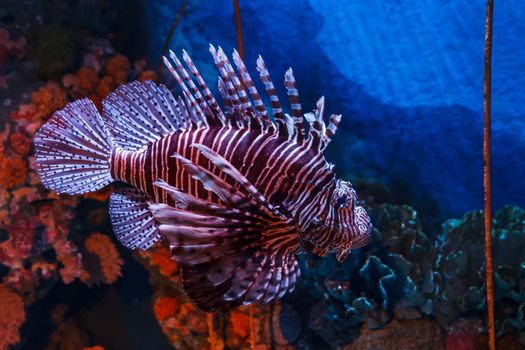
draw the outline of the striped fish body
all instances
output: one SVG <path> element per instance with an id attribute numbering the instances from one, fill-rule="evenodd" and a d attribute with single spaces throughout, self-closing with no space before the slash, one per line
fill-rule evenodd
<path id="1" fill-rule="evenodd" d="M 330 166 L 323 157 L 304 145 L 300 145 L 272 131 L 229 127 L 221 128 L 204 128 L 172 133 L 150 144 L 144 149 L 138 151 L 114 150 L 111 159 L 111 174 L 114 179 L 123 181 L 141 190 L 156 202 L 174 205 L 167 191 L 154 185 L 156 179 L 161 179 L 184 191 L 197 197 L 212 202 L 218 202 L 219 198 L 212 192 L 206 190 L 198 180 L 184 170 L 180 160 L 172 155 L 179 154 L 185 158 L 207 168 L 210 161 L 196 150 L 190 147 L 193 144 L 202 144 L 221 155 L 245 176 L 269 202 L 275 205 L 290 206 L 295 202 L 299 193 L 316 193 L 304 187 L 313 181 L 321 189 L 334 179 L 333 173 L 329 171 Z M 221 178 L 233 184 L 233 180 L 221 173 Z M 305 203 L 311 202 L 312 198 L 304 198 Z"/>
<path id="2" fill-rule="evenodd" d="M 257 60 L 257 68 L 270 100 L 272 117 L 268 113 L 244 64 L 236 52 L 232 55 L 237 68 L 237 74 L 223 51 L 210 47 L 220 77 L 218 85 L 225 111 L 220 107 L 188 55 L 184 52 L 185 68 L 175 54 L 170 53 L 174 66 L 165 58 L 165 62 L 183 92 L 176 100 L 166 87 L 149 81 L 144 83 L 135 82 L 119 87 L 104 100 L 104 114 L 100 115 L 91 101 L 84 99 L 73 102 L 57 113 L 40 129 L 34 139 L 38 172 L 44 185 L 60 193 L 79 194 L 99 189 L 117 180 L 127 183 L 130 187 L 117 189 L 110 197 L 110 217 L 117 238 L 129 249 L 147 249 L 162 238 L 168 241 L 173 258 L 181 263 L 184 289 L 193 301 L 205 311 L 219 311 L 259 301 L 268 302 L 294 289 L 300 274 L 296 255 L 308 250 L 321 255 L 334 251 L 342 261 L 352 249 L 370 242 L 371 223 L 365 210 L 357 204 L 357 196 L 350 183 L 336 178 L 332 165 L 325 160 L 323 152 L 336 132 L 341 116 L 331 115 L 327 126 L 324 121 L 324 97 L 319 100 L 313 113 L 303 113 L 291 68 L 285 73 L 285 84 L 291 105 L 292 116 L 284 114 L 262 57 Z"/>

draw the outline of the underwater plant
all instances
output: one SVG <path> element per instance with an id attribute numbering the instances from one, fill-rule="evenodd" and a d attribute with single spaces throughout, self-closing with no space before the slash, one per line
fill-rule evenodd
<path id="1" fill-rule="evenodd" d="M 466 214 L 462 219 L 454 219 L 446 221 L 443 225 L 439 238 L 438 249 L 441 255 L 436 261 L 436 269 L 442 276 L 442 292 L 436 299 L 436 316 L 443 324 L 447 325 L 461 316 L 476 313 L 482 318 L 486 308 L 484 257 L 484 238 L 483 215 L 482 211 L 475 211 Z M 494 256 L 495 302 L 496 313 L 495 318 L 497 335 L 501 336 L 512 331 L 524 332 L 525 328 L 524 312 L 525 308 L 525 210 L 515 206 L 509 205 L 495 213 L 493 220 L 493 228 L 492 235 Z"/>
<path id="2" fill-rule="evenodd" d="M 374 227 L 374 241 L 369 247 L 352 252 L 347 261 L 340 263 L 332 256 L 321 258 L 306 257 L 302 262 L 305 267 L 304 282 L 299 286 L 320 301 L 311 314 L 310 327 L 330 343 L 330 334 L 338 334 L 344 329 L 360 326 L 363 322 L 368 329 L 380 329 L 393 319 L 412 319 L 424 316 L 435 317 L 446 329 L 461 317 L 475 317 L 483 319 L 486 311 L 484 256 L 483 216 L 481 210 L 468 213 L 461 219 L 452 219 L 443 223 L 441 232 L 433 239 L 423 233 L 416 212 L 410 207 L 384 204 L 369 210 Z M 514 206 L 508 206 L 495 213 L 493 231 L 495 275 L 496 326 L 499 337 L 509 333 L 524 331 L 525 278 L 523 265 L 525 261 L 525 210 Z M 346 342 L 350 342 L 356 337 L 347 332 Z"/>
<path id="3" fill-rule="evenodd" d="M 145 62 L 131 65 L 124 56 L 104 55 L 89 52 L 85 55 L 91 57 L 90 63 L 100 65 L 101 69 L 97 72 L 93 67 L 83 66 L 77 71 L 68 73 L 60 79 L 47 81 L 30 86 L 26 94 L 26 100 L 15 106 L 7 119 L 1 121 L 0 132 L 0 291 L 8 291 L 21 300 L 21 311 L 9 317 L 19 305 L 9 294 L 2 298 L 11 302 L 13 309 L 0 308 L 1 319 L 11 319 L 10 324 L 0 325 L 2 336 L 0 342 L 7 342 L 18 337 L 18 330 L 25 320 L 30 328 L 37 322 L 32 315 L 33 308 L 42 300 L 48 299 L 49 295 L 57 286 L 72 285 L 79 281 L 90 286 L 100 283 L 113 284 L 119 278 L 123 262 L 117 248 L 108 235 L 96 232 L 104 226 L 107 215 L 97 210 L 97 206 L 92 204 L 106 202 L 110 193 L 105 189 L 87 195 L 83 198 L 67 196 L 56 196 L 43 188 L 35 172 L 34 152 L 31 142 L 35 132 L 57 109 L 61 108 L 71 99 L 89 95 L 100 102 L 105 96 L 97 96 L 97 91 L 102 92 L 108 89 L 100 85 L 103 78 L 112 74 L 111 79 L 127 79 L 129 75 L 138 78 L 144 73 L 153 76 L 145 68 Z M 92 203 L 83 213 L 89 218 L 89 224 L 82 222 L 82 232 L 78 232 L 79 207 L 88 202 Z M 61 321 L 56 323 L 55 343 L 59 345 L 62 332 L 72 328 Z M 21 39 L 17 42 L 7 42 L 14 51 L 19 43 L 23 49 L 25 41 Z M 0 45 L 4 44 L 5 31 L 0 28 Z M 21 332 L 22 342 L 29 335 Z M 24 309 L 29 312 L 26 321 Z M 111 83 L 111 90 L 118 83 Z M 93 49 L 100 49 L 95 45 Z"/>
<path id="4" fill-rule="evenodd" d="M 86 278 L 85 282 L 94 283 L 99 283 L 101 282 L 111 284 L 115 282 L 121 276 L 121 266 L 123 262 L 117 249 L 108 235 L 97 233 L 93 233 L 86 238 L 84 242 L 87 252 L 96 257 L 98 264 L 100 273 L 95 273 L 93 272 L 89 274 L 85 272 L 90 276 Z"/>
<path id="5" fill-rule="evenodd" d="M 330 336 L 326 336 L 328 328 L 335 327 L 340 330 L 357 327 L 364 322 L 369 329 L 378 329 L 383 327 L 395 316 L 400 319 L 411 319 L 434 314 L 434 299 L 439 291 L 438 286 L 439 276 L 433 269 L 433 258 L 435 254 L 432 242 L 422 231 L 416 212 L 408 206 L 383 205 L 368 209 L 374 226 L 372 243 L 369 247 L 353 251 L 344 263 L 337 262 L 334 256 L 328 256 L 322 259 L 307 257 L 302 260 L 305 280 L 300 287 L 305 289 L 319 301 L 318 309 L 325 320 L 319 320 L 318 312 L 311 312 L 311 328 L 319 332 L 326 341 L 331 342 Z M 347 332 L 349 342 L 355 337 Z M 329 333 L 341 334 L 337 330 Z"/>

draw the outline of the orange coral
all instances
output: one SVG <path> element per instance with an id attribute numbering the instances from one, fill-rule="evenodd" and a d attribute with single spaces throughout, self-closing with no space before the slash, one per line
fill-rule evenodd
<path id="1" fill-rule="evenodd" d="M 69 307 L 66 303 L 62 303 L 60 305 L 59 303 L 56 307 L 55 306 L 51 312 L 51 318 L 54 324 L 58 324 L 64 321 L 67 312 Z"/>
<path id="2" fill-rule="evenodd" d="M 155 302 L 154 309 L 155 313 L 163 331 L 172 343 L 181 345 L 182 348 L 196 348 L 201 349 L 206 348 L 207 342 L 205 337 L 207 333 L 208 329 L 206 321 L 206 314 L 198 309 L 190 302 L 181 303 L 180 306 L 168 305 L 179 300 L 174 299 L 172 302 L 168 300 Z M 164 310 L 164 307 L 176 310 L 170 315 L 168 311 Z M 184 346 L 179 342 L 183 341 Z"/>
<path id="3" fill-rule="evenodd" d="M 104 347 L 100 346 L 94 346 L 92 347 L 85 347 L 81 349 L 83 350 L 104 350 Z"/>
<path id="4" fill-rule="evenodd" d="M 113 187 L 111 186 L 107 186 L 95 192 L 89 192 L 83 195 L 84 198 L 91 199 L 103 202 L 106 202 L 109 198 L 111 194 L 113 191 Z"/>
<path id="5" fill-rule="evenodd" d="M 19 329 L 25 319 L 24 304 L 22 298 L 5 286 L 1 284 L 0 285 L 0 350 L 4 350 L 20 341 Z"/>
<path id="6" fill-rule="evenodd" d="M 62 281 L 66 284 L 72 283 L 75 279 L 80 277 L 82 273 L 81 260 L 80 254 L 70 254 L 59 257 L 59 261 L 64 265 L 60 270 L 60 274 L 62 278 Z"/>
<path id="7" fill-rule="evenodd" d="M 116 247 L 108 236 L 100 233 L 93 233 L 85 241 L 85 247 L 89 252 L 98 256 L 100 264 L 106 283 L 110 284 L 115 282 L 121 274 L 121 266 L 123 262 Z"/>
<path id="8" fill-rule="evenodd" d="M 100 81 L 98 87 L 97 85 L 96 93 L 99 97 L 104 98 L 114 89 L 118 86 L 117 85 L 114 80 L 111 76 L 104 76 Z"/>
<path id="9" fill-rule="evenodd" d="M 224 348 L 224 341 L 221 336 L 218 336 L 217 333 L 214 328 L 214 315 L 211 313 L 207 313 L 207 321 L 208 335 L 207 339 L 210 346 L 210 350 L 223 350 Z"/>
<path id="10" fill-rule="evenodd" d="M 60 274 L 64 283 L 68 284 L 74 281 L 75 279 L 80 277 L 83 271 L 81 261 L 81 254 L 77 252 L 77 248 L 72 242 L 68 240 L 62 235 L 57 234 L 53 239 L 52 244 L 57 256 L 57 260 L 64 266 L 60 270 Z M 61 232 L 64 230 L 60 229 L 59 231 Z"/>
<path id="11" fill-rule="evenodd" d="M 116 77 L 119 73 L 124 72 L 128 72 L 130 68 L 130 63 L 127 57 L 123 55 L 115 55 L 108 60 L 105 67 L 106 73 L 111 76 Z"/>
<path id="12" fill-rule="evenodd" d="M 128 72 L 126 71 L 116 71 L 118 72 L 114 73 L 113 78 L 115 84 L 118 85 L 124 84 L 128 79 Z"/>
<path id="13" fill-rule="evenodd" d="M 59 325 L 51 335 L 49 343 L 45 350 L 79 349 L 81 349 L 89 344 L 89 336 L 86 332 L 84 327 L 80 325 L 78 319 L 69 318 L 64 322 Z"/>
<path id="14" fill-rule="evenodd" d="M 30 122 L 31 122 L 35 121 L 36 117 L 36 106 L 32 103 L 27 103 L 29 104 L 25 104 L 19 105 L 18 110 L 12 112 L 10 116 L 11 120 L 12 120 L 19 123 Z"/>
<path id="15" fill-rule="evenodd" d="M 153 307 L 155 316 L 158 320 L 163 321 L 175 315 L 179 309 L 179 303 L 176 298 L 161 297 L 156 299 Z"/>
<path id="16" fill-rule="evenodd" d="M 81 90 L 87 94 L 89 94 L 95 90 L 99 83 L 100 79 L 97 73 L 94 68 L 88 67 L 83 67 L 78 70 L 77 77 L 78 85 Z"/>
<path id="17" fill-rule="evenodd" d="M 249 316 L 242 312 L 236 310 L 230 313 L 230 320 L 232 327 L 234 333 L 240 337 L 243 338 L 247 337 L 250 331 L 250 327 L 251 321 Z"/>
<path id="18" fill-rule="evenodd" d="M 52 276 L 54 271 L 56 271 L 57 268 L 55 263 L 50 263 L 42 261 L 35 261 L 31 266 L 31 271 L 34 275 L 38 275 L 42 276 L 43 279 L 48 279 Z"/>
<path id="19" fill-rule="evenodd" d="M 9 138 L 10 142 L 11 148 L 13 152 L 20 156 L 26 156 L 30 149 L 30 139 L 23 134 L 18 132 L 16 132 L 11 134 Z"/>
<path id="20" fill-rule="evenodd" d="M 50 81 L 36 91 L 31 94 L 31 98 L 32 102 L 36 105 L 36 115 L 40 118 L 45 120 L 51 116 L 51 114 L 65 106 L 67 102 L 67 96 L 64 90 L 62 90 L 58 84 L 54 81 Z"/>
<path id="21" fill-rule="evenodd" d="M 94 93 L 90 95 L 89 94 L 89 98 L 94 104 L 101 113 L 103 109 L 102 100 L 103 102 L 103 97 Z"/>
<path id="22" fill-rule="evenodd" d="M 151 264 L 158 266 L 160 273 L 165 276 L 170 277 L 177 273 L 177 262 L 171 258 L 171 255 L 168 247 L 162 245 L 158 245 L 151 251 Z"/>
<path id="23" fill-rule="evenodd" d="M 177 315 L 177 319 L 174 323 L 175 328 L 176 328 L 185 336 L 189 336 L 192 330 L 199 333 L 207 331 L 207 325 L 203 321 L 205 314 L 201 311 L 197 309 L 191 302 L 187 303 L 183 303 L 180 307 L 180 311 Z"/>
<path id="24" fill-rule="evenodd" d="M 156 82 L 158 81 L 158 76 L 156 72 L 152 70 L 147 70 L 143 72 L 140 75 L 138 79 L 140 82 L 144 82 L 148 80 L 150 80 Z"/>
<path id="25" fill-rule="evenodd" d="M 7 189 L 7 190 L 20 185 L 24 184 L 26 180 L 27 170 L 27 166 L 25 161 L 19 157 L 10 156 L 8 157 L 0 155 L 0 188 Z"/>

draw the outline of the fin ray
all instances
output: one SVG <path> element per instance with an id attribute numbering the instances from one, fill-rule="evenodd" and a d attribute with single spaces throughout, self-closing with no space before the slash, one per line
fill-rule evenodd
<path id="1" fill-rule="evenodd" d="M 247 189 L 251 184 L 245 182 L 245 177 L 239 177 L 236 169 L 222 158 L 218 158 L 211 150 L 200 147 L 199 151 L 222 171 L 226 172 L 238 182 L 237 186 L 230 185 L 210 171 L 188 160 L 183 163 L 188 172 L 204 184 L 207 189 L 216 193 L 222 197 L 221 203 L 216 204 L 210 203 L 183 192 L 161 180 L 157 180 L 155 185 L 167 191 L 177 204 L 182 202 L 182 206 L 176 207 L 164 204 L 151 204 L 151 209 L 161 235 L 169 241 L 173 257 L 183 264 L 183 285 L 186 292 L 197 305 L 206 311 L 219 311 L 261 300 L 268 301 L 291 289 L 290 272 L 285 273 L 286 281 L 278 280 L 279 288 L 267 293 L 266 288 L 270 288 L 270 275 L 275 279 L 282 275 L 282 271 L 290 271 L 287 267 L 268 264 L 273 260 L 285 264 L 296 260 L 294 255 L 298 248 L 298 232 L 291 219 L 287 219 L 273 207 L 258 192 Z"/>
<path id="2" fill-rule="evenodd" d="M 170 133 L 180 130 L 183 126 L 177 111 L 184 107 L 178 105 L 173 96 L 163 84 L 158 86 L 150 81 L 143 83 L 136 81 L 119 87 L 103 101 L 104 113 L 107 123 L 115 138 L 116 143 L 121 147 L 130 151 L 136 151 Z"/>
<path id="3" fill-rule="evenodd" d="M 37 171 L 43 184 L 47 187 L 59 193 L 80 194 L 97 190 L 109 184 L 113 181 L 110 174 L 109 166 L 109 159 L 113 146 L 112 138 L 94 104 L 88 99 L 82 99 L 68 104 L 61 110 L 57 112 L 42 126 L 34 137 Z"/>
<path id="4" fill-rule="evenodd" d="M 119 241 L 125 246 L 130 249 L 148 249 L 160 239 L 160 235 L 152 214 L 150 210 L 146 195 L 141 191 L 135 188 L 127 188 L 117 190 L 111 195 L 109 203 L 110 219 L 115 233 Z"/>

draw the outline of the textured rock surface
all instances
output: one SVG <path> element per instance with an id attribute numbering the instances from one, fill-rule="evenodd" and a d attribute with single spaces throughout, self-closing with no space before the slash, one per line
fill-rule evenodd
<path id="1" fill-rule="evenodd" d="M 394 320 L 383 329 L 372 331 L 365 327 L 361 328 L 361 334 L 357 340 L 342 349 L 349 350 L 418 350 L 422 349 L 431 350 L 444 350 L 443 332 L 439 324 L 427 319 L 421 319 L 419 320 L 403 320 L 405 321 Z"/>

